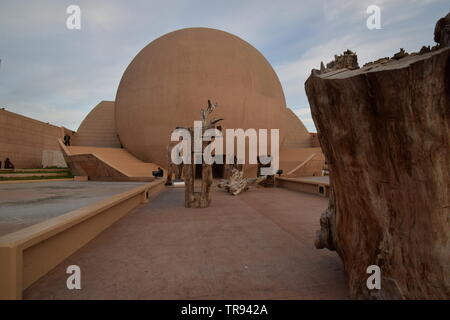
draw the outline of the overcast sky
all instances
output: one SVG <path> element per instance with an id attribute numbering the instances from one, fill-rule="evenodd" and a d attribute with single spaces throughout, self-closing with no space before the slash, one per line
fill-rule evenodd
<path id="1" fill-rule="evenodd" d="M 360 65 L 379 58 L 393 55 L 402 47 L 409 51 L 418 51 L 422 45 L 433 45 L 433 32 L 436 21 L 450 11 L 450 0 L 317 0 L 313 1 L 263 0 L 179 0 L 175 1 L 135 0 L 70 0 L 0 0 L 0 107 L 37 119 L 76 130 L 87 113 L 101 100 L 114 100 L 118 84 L 125 69 L 137 53 L 150 42 L 163 34 L 185 27 L 210 27 L 226 31 L 243 38 L 259 50 L 271 63 L 278 75 L 283 86 L 288 105 L 299 116 L 310 131 L 315 131 L 304 89 L 304 83 L 313 67 L 318 69 L 321 61 L 330 62 L 335 54 L 350 49 L 357 52 Z M 67 7 L 72 4 L 80 5 L 81 11 L 81 30 L 70 30 L 66 29 Z M 365 24 L 369 14 L 365 12 L 369 5 L 378 5 L 381 9 L 381 30 L 369 30 Z"/>

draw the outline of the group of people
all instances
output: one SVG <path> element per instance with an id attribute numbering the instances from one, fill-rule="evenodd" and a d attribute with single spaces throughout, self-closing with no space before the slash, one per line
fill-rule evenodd
<path id="1" fill-rule="evenodd" d="M 9 158 L 6 158 L 4 162 L 4 166 L 3 168 L 6 169 L 13 169 L 15 168 L 13 164 L 10 160 Z M 0 163 L 0 168 L 2 168 L 2 164 L 1 160 Z"/>

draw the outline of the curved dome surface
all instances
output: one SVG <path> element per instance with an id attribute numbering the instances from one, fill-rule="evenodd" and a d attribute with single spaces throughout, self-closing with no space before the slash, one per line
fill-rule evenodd
<path id="1" fill-rule="evenodd" d="M 189 127 L 193 126 L 193 120 L 200 120 L 200 109 L 206 107 L 208 98 L 220 105 L 211 116 L 226 119 L 220 123 L 225 128 L 280 128 L 280 141 L 284 141 L 284 130 L 280 127 L 284 117 L 283 112 L 286 108 L 285 98 L 279 79 L 271 66 L 261 53 L 249 44 L 236 36 L 219 30 L 204 28 L 190 28 L 179 30 L 165 35 L 148 44 L 134 59 L 125 71 L 118 88 L 115 106 L 117 130 L 122 144 L 125 148 L 143 161 L 154 162 L 165 166 L 167 162 L 167 153 L 166 148 L 170 138 L 170 133 L 178 126 Z"/>
<path id="2" fill-rule="evenodd" d="M 286 108 L 283 114 L 284 119 L 281 126 L 285 133 L 285 138 L 282 144 L 284 148 L 306 148 L 311 147 L 312 140 L 311 136 L 306 128 L 302 122 L 295 114 L 290 108 Z"/>
<path id="3" fill-rule="evenodd" d="M 101 101 L 84 119 L 73 137 L 72 145 L 81 146 L 106 147 L 120 147 L 120 142 L 118 141 L 114 114 L 115 105 L 114 101 Z"/>

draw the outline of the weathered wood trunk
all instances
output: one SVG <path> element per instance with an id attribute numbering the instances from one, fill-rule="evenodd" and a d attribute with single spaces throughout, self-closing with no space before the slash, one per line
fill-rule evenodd
<path id="1" fill-rule="evenodd" d="M 194 184 L 195 170 L 194 172 L 195 166 L 192 164 L 183 164 L 183 177 L 185 184 L 185 207 L 187 208 L 196 207 L 196 201 L 194 191 Z"/>
<path id="2" fill-rule="evenodd" d="M 331 183 L 334 194 L 328 213 L 324 214 L 321 233 L 317 243 L 319 247 L 335 248 L 342 259 L 349 278 L 350 293 L 352 298 L 433 299 L 450 299 L 450 95 L 450 48 L 381 64 L 377 64 L 358 70 L 314 74 L 306 81 L 306 89 L 321 146 L 328 161 Z M 370 265 L 377 265 L 381 267 L 382 285 L 381 290 L 369 291 L 366 286 L 367 275 L 366 268 Z"/>
<path id="3" fill-rule="evenodd" d="M 202 179 L 201 194 L 198 206 L 201 208 L 205 208 L 209 206 L 211 202 L 211 188 L 213 180 L 212 170 L 212 166 L 204 163 L 202 165 Z"/>
<path id="4" fill-rule="evenodd" d="M 173 177 L 176 176 L 176 171 L 177 165 L 176 165 L 172 162 L 171 155 L 172 148 L 173 148 L 175 144 L 173 143 L 169 143 L 167 146 L 167 172 L 166 185 L 171 185 L 172 183 Z"/>
<path id="5" fill-rule="evenodd" d="M 233 167 L 233 165 L 231 164 L 224 164 L 224 173 L 223 177 L 224 179 L 228 179 L 230 178 Z"/>
<path id="6" fill-rule="evenodd" d="M 263 180 L 258 184 L 266 188 L 270 188 L 275 187 L 275 175 L 269 175 Z M 270 163 L 266 165 L 262 165 L 261 163 L 258 163 L 258 167 L 257 172 L 258 177 L 261 176 L 261 169 L 264 168 L 270 167 L 271 165 Z"/>
<path id="7" fill-rule="evenodd" d="M 184 164 L 183 163 L 182 170 L 186 185 L 185 190 L 185 207 L 189 208 L 193 207 L 198 208 L 207 208 L 211 203 L 211 187 L 213 182 L 212 165 L 202 162 L 202 173 L 201 192 L 195 192 L 195 164 Z M 224 119 L 217 119 L 209 120 L 208 117 L 215 109 L 217 105 L 208 100 L 208 107 L 200 112 L 202 120 L 202 138 L 207 129 L 217 129 L 216 124 Z M 197 154 L 194 149 L 194 128 L 189 128 L 188 130 L 191 137 L 191 160 L 195 163 L 195 158 L 203 159 L 203 153 L 205 149 L 212 141 L 203 141 L 202 146 L 202 150 Z"/>

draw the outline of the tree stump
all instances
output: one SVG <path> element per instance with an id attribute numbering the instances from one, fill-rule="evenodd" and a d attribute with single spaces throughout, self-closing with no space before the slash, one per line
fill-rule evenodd
<path id="1" fill-rule="evenodd" d="M 420 55 L 412 55 L 385 63 L 374 64 L 362 69 L 311 75 L 306 83 L 306 90 L 322 149 L 328 161 L 331 187 L 334 193 L 328 211 L 321 217 L 321 227 L 316 244 L 318 248 L 336 249 L 342 260 L 349 279 L 351 298 L 408 299 L 450 299 L 450 293 L 450 118 L 450 48 L 445 48 Z M 381 290 L 369 290 L 366 285 L 367 269 L 371 265 L 378 265 L 381 269 Z"/>

